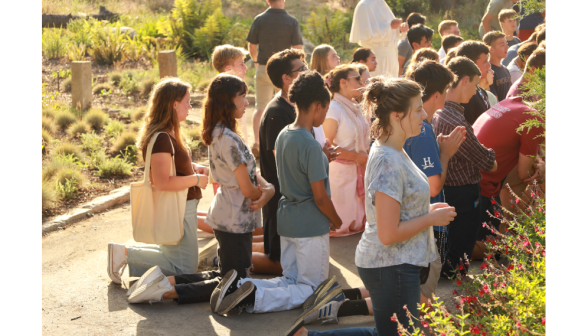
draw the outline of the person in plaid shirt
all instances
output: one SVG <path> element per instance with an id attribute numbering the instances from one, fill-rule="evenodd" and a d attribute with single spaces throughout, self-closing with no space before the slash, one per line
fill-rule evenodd
<path id="1" fill-rule="evenodd" d="M 453 157 L 449 160 L 446 179 L 444 187 L 445 199 L 449 205 L 455 207 L 457 215 L 448 227 L 446 259 L 441 271 L 443 275 L 450 276 L 454 270 L 458 269 L 464 274 L 468 271 L 468 265 L 464 262 L 469 259 L 474 248 L 478 231 L 481 226 L 480 187 L 481 175 L 480 170 L 492 172 L 497 169 L 494 151 L 483 146 L 478 140 L 471 125 L 464 117 L 464 108 L 460 103 L 467 103 L 476 92 L 481 73 L 475 63 L 468 58 L 459 56 L 452 59 L 447 66 L 458 78 L 448 90 L 444 109 L 437 111 L 431 122 L 436 136 L 440 134 L 449 135 L 457 126 L 464 126 L 466 130 L 466 139 Z M 463 267 L 460 267 L 460 261 L 464 261 Z"/>

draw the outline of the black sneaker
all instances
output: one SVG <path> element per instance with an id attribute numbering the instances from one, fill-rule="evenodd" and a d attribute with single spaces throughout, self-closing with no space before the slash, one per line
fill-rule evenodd
<path id="1" fill-rule="evenodd" d="M 339 286 L 337 282 L 336 276 L 332 276 L 332 277 L 325 280 L 317 287 L 313 294 L 308 297 L 303 304 L 303 313 L 306 313 L 314 304 L 317 301 L 323 296 L 332 288 Z"/>
<path id="2" fill-rule="evenodd" d="M 233 292 L 237 289 L 236 286 L 238 281 L 237 276 L 237 271 L 233 269 L 226 273 L 219 284 L 212 293 L 210 301 L 211 309 L 213 313 L 217 311 L 221 302 L 225 296 Z M 231 290 L 228 294 L 229 288 Z"/>
<path id="3" fill-rule="evenodd" d="M 256 287 L 252 282 L 248 281 L 243 284 L 233 293 L 224 297 L 217 310 L 217 314 L 222 315 L 226 314 L 230 311 L 237 308 L 241 309 L 246 307 L 254 305 L 255 301 L 255 295 Z"/>

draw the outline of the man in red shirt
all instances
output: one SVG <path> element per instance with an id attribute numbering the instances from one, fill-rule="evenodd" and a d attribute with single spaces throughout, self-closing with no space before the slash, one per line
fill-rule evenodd
<path id="1" fill-rule="evenodd" d="M 494 150 L 498 167 L 496 171 L 481 171 L 482 179 L 480 183 L 481 191 L 482 222 L 493 225 L 497 231 L 501 220 L 489 216 L 488 210 L 493 216 L 498 207 L 494 208 L 493 203 L 500 203 L 500 192 L 506 178 L 512 170 L 513 181 L 508 184 L 512 187 L 519 186 L 524 190 L 526 180 L 535 173 L 533 165 L 543 139 L 539 135 L 544 133 L 544 128 L 533 128 L 528 131 L 517 132 L 517 128 L 526 121 L 537 117 L 527 113 L 531 109 L 522 101 L 523 97 L 511 97 L 499 102 L 479 117 L 473 125 L 474 132 L 481 145 Z M 483 240 L 491 233 L 489 229 L 484 227 L 479 230 L 478 241 Z"/>

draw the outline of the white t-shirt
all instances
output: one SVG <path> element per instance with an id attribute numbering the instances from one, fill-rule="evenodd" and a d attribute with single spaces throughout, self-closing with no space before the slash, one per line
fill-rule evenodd
<path id="1" fill-rule="evenodd" d="M 516 60 L 519 58 L 517 57 L 511 61 L 507 67 L 508 71 L 509 70 L 511 77 L 511 82 L 513 83 L 516 81 L 521 77 L 522 77 L 522 73 L 520 69 L 516 63 Z"/>
<path id="2" fill-rule="evenodd" d="M 439 56 L 440 64 L 443 64 L 443 62 L 446 56 L 446 53 L 443 47 L 441 47 L 438 52 Z"/>
<path id="3" fill-rule="evenodd" d="M 325 146 L 324 145 L 326 142 L 326 138 L 322 125 L 318 126 L 320 127 L 313 127 L 315 138 L 317 142 L 321 145 L 321 148 Z"/>
<path id="4" fill-rule="evenodd" d="M 349 119 L 348 115 L 343 109 L 338 102 L 333 100 L 330 104 L 329 109 L 326 116 L 326 119 L 332 119 L 338 121 L 338 127 L 336 135 L 334 139 L 330 140 L 343 149 L 355 152 L 356 131 L 356 123 Z M 361 116 L 355 116 L 358 118 Z M 361 122 L 357 122 L 358 125 Z"/>

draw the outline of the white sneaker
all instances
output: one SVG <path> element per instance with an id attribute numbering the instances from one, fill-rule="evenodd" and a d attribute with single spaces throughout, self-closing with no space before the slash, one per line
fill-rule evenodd
<path id="1" fill-rule="evenodd" d="M 127 257 L 125 254 L 125 245 L 113 243 L 108 243 L 108 266 L 107 268 L 109 277 L 113 280 L 112 281 L 118 284 L 121 284 L 121 277 L 127 264 Z"/>
<path id="2" fill-rule="evenodd" d="M 159 266 L 155 266 L 150 269 L 131 287 L 128 299 L 129 303 L 134 303 L 149 302 L 150 304 L 154 302 L 160 302 L 164 293 L 172 291 L 173 287 L 169 282 L 166 276 L 162 272 Z"/>

